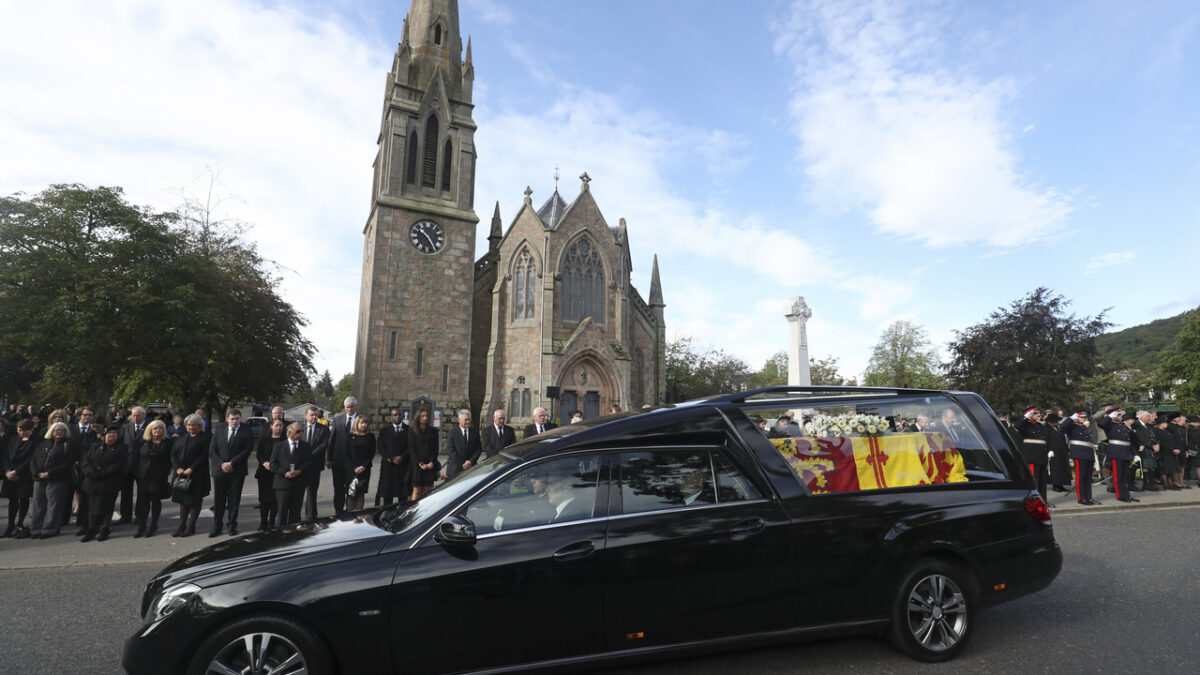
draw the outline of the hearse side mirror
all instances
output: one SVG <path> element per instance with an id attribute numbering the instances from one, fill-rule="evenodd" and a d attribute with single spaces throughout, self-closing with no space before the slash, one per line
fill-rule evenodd
<path id="1" fill-rule="evenodd" d="M 438 527 L 434 535 L 434 540 L 442 544 L 474 545 L 477 539 L 475 525 L 469 520 L 464 517 L 452 515 L 445 519 Z"/>

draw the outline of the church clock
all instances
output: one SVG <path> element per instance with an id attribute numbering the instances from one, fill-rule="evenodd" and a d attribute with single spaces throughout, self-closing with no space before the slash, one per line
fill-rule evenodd
<path id="1" fill-rule="evenodd" d="M 422 253 L 431 254 L 438 252 L 445 244 L 445 235 L 441 226 L 430 220 L 418 220 L 410 227 L 410 241 L 415 248 Z"/>

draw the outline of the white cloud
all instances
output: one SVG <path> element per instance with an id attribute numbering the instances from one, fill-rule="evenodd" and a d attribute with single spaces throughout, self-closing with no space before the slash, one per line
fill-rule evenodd
<path id="1" fill-rule="evenodd" d="M 1085 270 L 1092 271 L 1111 270 L 1111 268 L 1125 264 L 1131 261 L 1137 257 L 1136 251 L 1116 251 L 1097 256 L 1090 259 L 1085 266 Z"/>
<path id="2" fill-rule="evenodd" d="M 1041 186 L 1022 173 L 1014 138 L 1002 111 L 1016 93 L 1009 80 L 978 81 L 962 70 L 942 65 L 941 33 L 945 20 L 937 6 L 911 9 L 893 2 L 815 0 L 794 3 L 788 21 L 778 29 L 777 49 L 793 60 L 797 80 L 791 106 L 799 153 L 814 201 L 833 210 L 863 209 L 878 230 L 938 247 L 979 242 L 995 246 L 1022 244 L 1061 229 L 1073 208 L 1070 199 L 1053 188 Z"/>

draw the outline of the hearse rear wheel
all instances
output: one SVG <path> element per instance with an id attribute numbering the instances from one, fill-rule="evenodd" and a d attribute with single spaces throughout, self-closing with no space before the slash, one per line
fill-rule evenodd
<path id="1" fill-rule="evenodd" d="M 957 566 L 938 560 L 920 560 L 911 567 L 899 586 L 893 602 L 891 621 L 891 640 L 895 646 L 916 659 L 927 662 L 945 661 L 956 657 L 965 647 L 973 631 L 975 606 L 970 576 Z"/>

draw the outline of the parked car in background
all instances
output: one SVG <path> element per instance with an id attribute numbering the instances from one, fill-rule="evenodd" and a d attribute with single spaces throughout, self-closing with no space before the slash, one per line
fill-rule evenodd
<path id="1" fill-rule="evenodd" d="M 269 418 L 262 416 L 251 416 L 243 418 L 242 424 L 248 426 L 256 438 L 269 426 Z"/>
<path id="2" fill-rule="evenodd" d="M 242 536 L 192 553 L 165 568 L 148 583 L 141 608 L 146 624 L 125 645 L 124 665 L 130 673 L 291 672 L 283 664 L 313 672 L 463 672 L 603 665 L 664 655 L 860 632 L 880 632 L 913 658 L 936 662 L 954 657 L 968 645 L 979 608 L 1040 590 L 1052 582 L 1063 564 L 1047 509 L 1010 440 L 985 402 L 972 393 L 847 387 L 772 387 L 637 413 L 624 413 L 559 428 L 513 445 L 446 482 L 419 501 Z M 797 433 L 768 436 L 751 418 L 775 419 L 794 416 Z M 448 628 L 466 618 L 480 629 L 466 642 Z"/>

